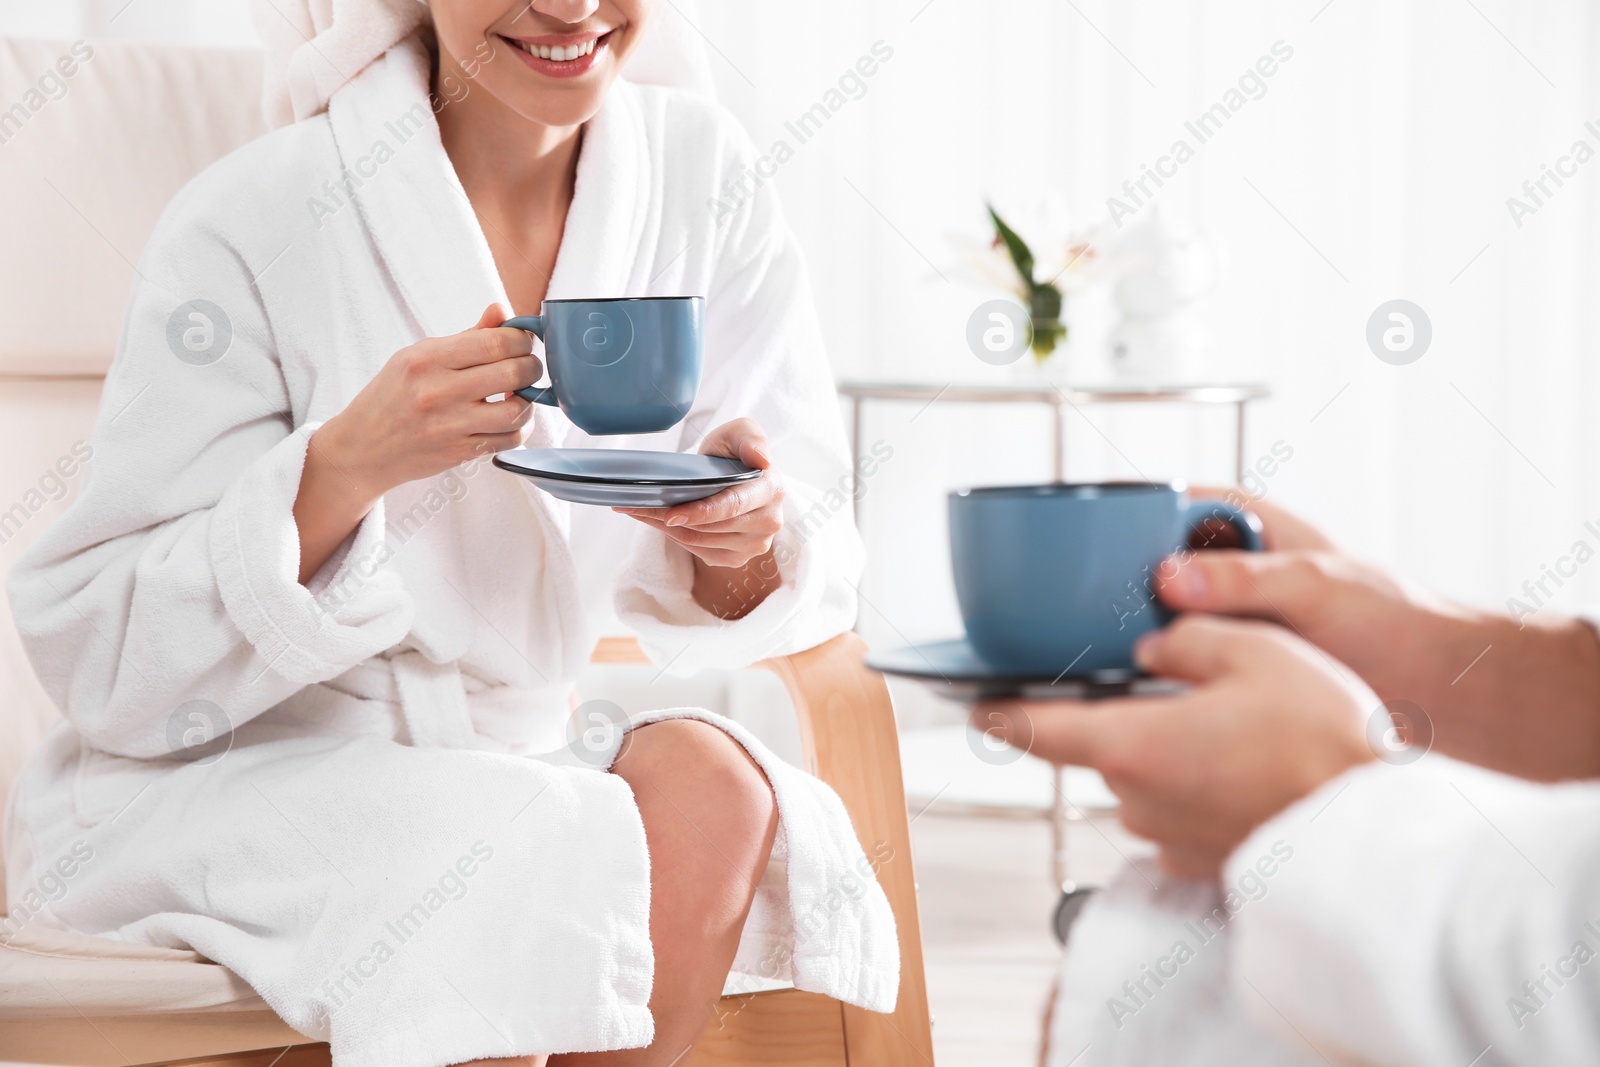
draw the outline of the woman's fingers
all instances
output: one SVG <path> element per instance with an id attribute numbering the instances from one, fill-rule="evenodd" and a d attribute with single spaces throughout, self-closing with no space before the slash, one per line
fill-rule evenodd
<path id="1" fill-rule="evenodd" d="M 774 536 L 782 527 L 782 511 L 778 506 L 770 504 L 752 511 L 741 514 L 729 519 L 700 524 L 685 524 L 673 527 L 667 526 L 664 518 L 653 515 L 648 512 L 662 509 L 638 509 L 634 511 L 623 508 L 613 509 L 643 519 L 651 519 L 660 524 L 659 528 L 675 531 L 692 531 L 700 533 L 748 533 Z"/>
<path id="2" fill-rule="evenodd" d="M 521 431 L 473 435 L 472 440 L 473 458 L 518 448 L 522 442 Z"/>
<path id="3" fill-rule="evenodd" d="M 716 525 L 720 528 L 686 526 L 672 527 L 652 516 L 631 516 L 662 532 L 686 545 L 704 545 L 713 546 L 733 543 L 740 540 L 760 541 L 772 539 L 781 527 L 781 523 L 775 521 L 746 522 L 751 516 L 744 517 L 740 520 Z"/>
<path id="4" fill-rule="evenodd" d="M 504 308 L 498 302 L 490 304 L 480 316 L 479 321 L 470 329 L 481 329 L 499 327 L 507 317 Z"/>
<path id="5" fill-rule="evenodd" d="M 753 419 L 739 418 L 718 427 L 701 443 L 700 454 L 732 457 L 765 472 L 760 478 L 729 487 L 707 498 L 667 508 L 613 508 L 617 513 L 627 515 L 659 531 L 691 551 L 700 562 L 717 567 L 741 567 L 770 550 L 783 523 L 782 508 L 785 492 L 781 478 L 771 467 L 770 455 L 764 433 Z"/>
<path id="6" fill-rule="evenodd" d="M 533 349 L 533 336 L 525 331 L 499 325 L 506 319 L 503 310 L 496 304 L 489 307 L 474 326 L 460 333 L 423 342 L 436 353 L 442 365 L 454 369 L 463 369 L 531 354 Z"/>
<path id="7" fill-rule="evenodd" d="M 452 385 L 463 399 L 473 400 L 510 392 L 535 384 L 543 374 L 543 363 L 537 356 L 528 354 L 463 368 L 451 377 Z"/>
<path id="8" fill-rule="evenodd" d="M 739 418 L 717 427 L 703 441 L 699 449 L 700 454 L 719 456 L 736 459 L 758 469 L 765 470 L 771 466 L 770 448 L 763 430 L 755 420 L 750 418 Z"/>
<path id="9" fill-rule="evenodd" d="M 726 523 L 777 502 L 783 494 L 781 483 L 774 474 L 767 474 L 758 479 L 731 487 L 709 497 L 668 508 L 621 508 L 616 510 L 637 517 L 658 519 L 666 527 L 691 527 L 703 529 L 719 523 Z"/>
<path id="10" fill-rule="evenodd" d="M 532 403 L 515 395 L 509 395 L 505 399 L 496 401 L 481 400 L 465 410 L 461 417 L 463 421 L 462 432 L 469 435 L 479 435 L 509 432 L 519 430 L 532 419 Z"/>
<path id="11" fill-rule="evenodd" d="M 758 555 L 771 547 L 772 535 L 743 531 L 709 532 L 690 527 L 668 527 L 658 519 L 644 516 L 634 516 L 637 520 L 658 530 L 674 541 L 692 550 L 711 549 L 733 552 L 744 552 L 748 556 Z"/>

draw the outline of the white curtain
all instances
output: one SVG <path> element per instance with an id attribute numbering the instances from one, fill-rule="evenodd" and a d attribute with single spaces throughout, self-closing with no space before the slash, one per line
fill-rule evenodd
<path id="1" fill-rule="evenodd" d="M 1251 414 L 1248 451 L 1253 458 L 1282 440 L 1294 455 L 1267 483 L 1270 497 L 1315 519 L 1348 547 L 1461 599 L 1501 608 L 1548 564 L 1572 575 L 1544 585 L 1556 610 L 1600 599 L 1600 430 L 1595 425 L 1596 194 L 1600 162 L 1560 163 L 1579 139 L 1598 152 L 1597 5 L 1574 0 L 1519 5 L 1503 0 L 1194 0 L 824 1 L 783 6 L 709 2 L 702 29 L 725 59 L 716 63 L 724 98 L 765 146 L 880 38 L 894 56 L 775 177 L 808 252 L 838 374 L 934 382 L 1004 380 L 1008 372 L 979 363 L 964 344 L 965 319 L 985 294 L 947 282 L 950 230 L 979 231 L 983 198 L 1018 204 L 1054 192 L 1084 226 L 1108 221 L 1106 201 L 1176 139 L 1280 41 L 1294 53 L 1156 195 L 1165 215 L 1198 225 L 1228 248 L 1228 272 L 1205 313 L 1216 342 L 1214 377 L 1268 382 L 1275 396 Z M 990 413 L 941 402 L 918 414 L 917 406 L 871 408 L 864 435 L 895 450 L 862 501 L 872 554 L 862 627 L 874 644 L 939 637 L 958 631 L 945 554 L 943 496 L 947 487 L 1048 477 L 1048 424 L 1042 412 Z M 1228 478 L 1232 427 L 1226 415 L 1086 409 L 1069 414 L 1068 477 Z M 1409 367 L 1381 363 L 1364 340 L 1369 314 L 1396 297 L 1417 302 L 1432 320 L 1432 347 Z M 1517 226 L 1506 204 L 1545 164 L 1576 172 Z M 1093 298 L 1078 302 L 1081 342 L 1104 313 Z M 1068 356 L 1092 376 L 1100 356 L 1076 342 Z M 1594 563 L 1561 562 L 1579 540 L 1597 551 Z"/>

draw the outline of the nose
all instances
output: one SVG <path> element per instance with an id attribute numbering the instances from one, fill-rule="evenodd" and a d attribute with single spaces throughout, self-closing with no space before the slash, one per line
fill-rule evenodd
<path id="1" fill-rule="evenodd" d="M 535 0 L 529 6 L 532 11 L 548 15 L 568 24 L 576 24 L 594 13 L 597 9 L 599 0 Z"/>

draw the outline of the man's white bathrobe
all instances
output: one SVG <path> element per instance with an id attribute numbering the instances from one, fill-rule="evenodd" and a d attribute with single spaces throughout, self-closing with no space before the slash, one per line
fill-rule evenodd
<path id="1" fill-rule="evenodd" d="M 1340 776 L 1259 827 L 1228 859 L 1219 888 L 1169 880 L 1146 861 L 1129 868 L 1085 909 L 1072 931 L 1052 1033 L 1052 1067 L 1347 1067 L 1558 1067 L 1600 1064 L 1600 783 L 1533 784 L 1428 753 L 1404 766 L 1375 762 Z"/>
<path id="2" fill-rule="evenodd" d="M 548 296 L 705 295 L 705 376 L 694 411 L 671 433 L 602 444 L 687 450 L 725 420 L 749 415 L 764 425 L 789 490 L 780 589 L 740 621 L 721 624 L 691 600 L 689 557 L 654 531 L 605 509 L 569 507 L 484 462 L 392 491 L 307 589 L 296 583 L 298 542 L 291 509 L 309 438 L 403 346 L 468 328 L 503 291 L 483 234 L 437 137 L 423 50 L 413 41 L 390 52 L 334 97 L 328 113 L 276 131 L 211 166 L 177 196 L 148 244 L 94 437 L 95 468 L 81 500 L 15 569 L 9 593 L 36 669 L 67 717 L 23 772 L 6 820 L 12 900 L 76 844 L 93 852 L 41 920 L 95 934 L 194 949 L 241 974 L 297 1030 L 330 1040 L 340 1067 L 421 1067 L 479 1057 L 639 1046 L 652 1039 L 648 853 L 630 788 L 607 768 L 618 740 L 593 732 L 567 745 L 568 690 L 600 631 L 621 621 L 668 672 L 735 666 L 814 645 L 852 625 L 861 548 L 851 525 L 845 443 L 801 260 L 768 188 L 730 204 L 723 184 L 753 157 L 733 121 L 695 95 L 618 83 L 585 131 L 573 201 Z M 835 794 L 724 722 L 768 772 L 781 812 L 780 842 L 742 942 L 738 967 L 882 1011 L 893 1006 L 899 976 L 893 918 Z M 538 408 L 529 446 L 594 445 L 553 409 Z"/>

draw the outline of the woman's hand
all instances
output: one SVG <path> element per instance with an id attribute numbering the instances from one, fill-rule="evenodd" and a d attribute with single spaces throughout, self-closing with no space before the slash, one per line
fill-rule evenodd
<path id="1" fill-rule="evenodd" d="M 492 403 L 485 398 L 534 384 L 542 373 L 541 361 L 532 354 L 532 337 L 522 330 L 499 327 L 506 317 L 499 305 L 491 305 L 473 328 L 451 336 L 425 339 L 397 352 L 341 413 L 329 420 L 313 438 L 316 447 L 358 487 L 374 499 L 401 484 L 438 474 L 474 458 L 518 446 L 533 405 L 516 395 Z"/>
<path id="2" fill-rule="evenodd" d="M 1600 641 L 1587 623 L 1559 616 L 1519 620 L 1455 606 L 1339 552 L 1315 528 L 1278 507 L 1255 502 L 1247 505 L 1262 518 L 1269 551 L 1262 553 L 1222 551 L 1192 553 L 1157 589 L 1161 600 L 1172 609 L 1263 619 L 1281 624 L 1353 669 L 1385 702 L 1405 700 L 1419 707 L 1428 719 L 1433 747 L 1446 754 L 1505 772 L 1539 780 L 1600 776 Z"/>
<path id="3" fill-rule="evenodd" d="M 1379 702 L 1363 685 L 1326 655 L 1276 625 L 1192 616 L 1143 638 L 1135 648 L 1139 667 L 1154 675 L 1193 683 L 1194 687 L 1180 694 L 1099 701 L 983 701 L 973 709 L 973 725 L 1053 763 L 1095 767 L 1121 801 L 1121 820 L 1131 832 L 1158 843 L 1164 868 L 1188 877 L 1215 878 L 1226 858 L 1255 827 L 1343 771 L 1374 758 L 1365 738 L 1365 725 Z"/>
<path id="4" fill-rule="evenodd" d="M 533 405 L 515 395 L 492 403 L 485 398 L 533 384 L 543 371 L 525 331 L 499 327 L 506 317 L 499 305 L 491 305 L 473 328 L 448 337 L 426 339 L 398 351 L 344 409 L 319 428 L 310 440 L 294 511 L 300 537 L 299 581 L 308 582 L 386 492 L 407 482 L 435 475 L 476 457 L 517 446 Z"/>
<path id="5" fill-rule="evenodd" d="M 772 467 L 768 443 L 757 422 L 742 417 L 714 429 L 699 447 L 700 454 L 731 457 L 764 472 L 760 478 L 739 484 L 707 498 L 667 508 L 613 508 L 658 530 L 692 554 L 695 561 L 694 597 L 706 610 L 723 618 L 738 618 L 752 610 L 779 584 L 778 568 L 772 553 L 774 541 L 782 526 L 782 506 L 785 494 L 781 475 Z"/>

